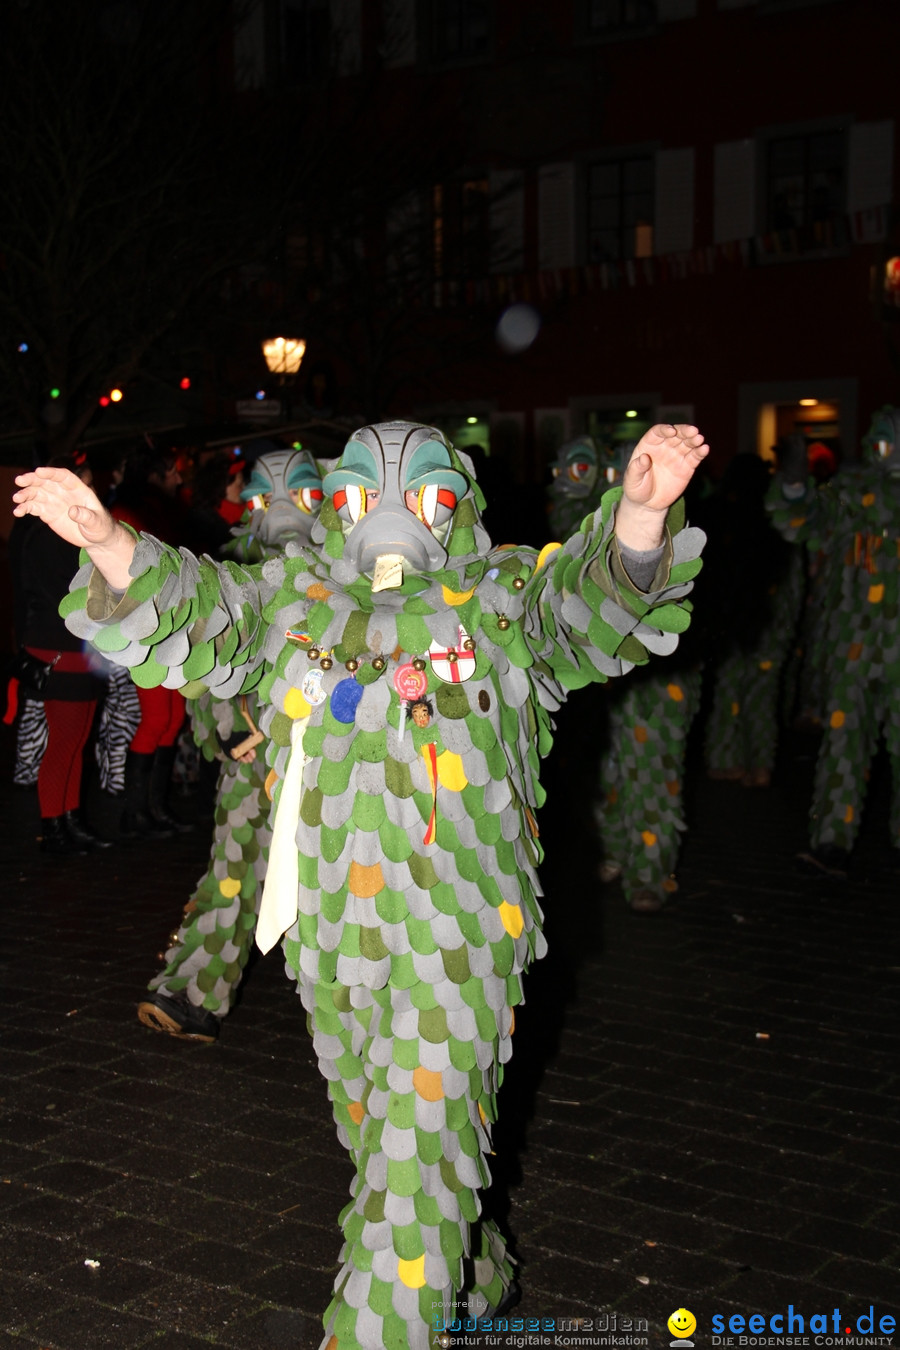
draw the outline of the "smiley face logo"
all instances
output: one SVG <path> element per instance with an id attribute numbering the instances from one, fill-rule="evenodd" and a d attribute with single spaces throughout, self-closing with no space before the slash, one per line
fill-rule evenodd
<path id="1" fill-rule="evenodd" d="M 674 1337 L 679 1339 L 672 1344 L 677 1344 L 678 1340 L 683 1341 L 692 1335 L 696 1328 L 697 1324 L 695 1316 L 688 1310 L 682 1307 L 672 1313 L 667 1322 L 668 1328 Z"/>

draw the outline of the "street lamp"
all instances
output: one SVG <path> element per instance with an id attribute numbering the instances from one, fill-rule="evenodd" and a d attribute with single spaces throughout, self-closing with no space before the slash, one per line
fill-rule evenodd
<path id="1" fill-rule="evenodd" d="M 262 341 L 262 350 L 269 372 L 277 376 L 280 389 L 281 415 L 283 421 L 289 416 L 289 400 L 285 386 L 294 380 L 299 370 L 306 348 L 306 342 L 302 339 L 276 337 Z"/>
<path id="2" fill-rule="evenodd" d="M 298 373 L 306 348 L 306 340 L 280 337 L 276 337 L 262 341 L 262 350 L 269 371 L 283 379 L 287 376 L 294 376 Z"/>

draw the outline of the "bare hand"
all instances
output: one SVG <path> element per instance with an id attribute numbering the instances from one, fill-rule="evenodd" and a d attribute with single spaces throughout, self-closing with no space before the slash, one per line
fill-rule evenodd
<path id="1" fill-rule="evenodd" d="M 657 424 L 648 430 L 637 444 L 623 478 L 623 498 L 617 511 L 616 532 L 621 542 L 634 549 L 645 550 L 657 547 L 663 540 L 665 515 L 671 505 L 682 495 L 697 467 L 708 453 L 709 447 L 696 427 L 689 425 Z"/>
<path id="2" fill-rule="evenodd" d="M 133 537 L 118 524 L 102 505 L 96 495 L 78 476 L 62 468 L 41 467 L 32 472 L 18 475 L 15 480 L 20 489 L 13 496 L 15 517 L 33 515 L 42 520 L 65 541 L 87 550 L 92 560 L 110 584 L 118 589 L 126 589 L 131 579 L 128 569 L 133 556 L 135 544 Z"/>

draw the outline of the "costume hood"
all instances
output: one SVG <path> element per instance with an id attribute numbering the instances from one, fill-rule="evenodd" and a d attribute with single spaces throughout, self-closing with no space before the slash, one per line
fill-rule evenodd
<path id="1" fill-rule="evenodd" d="M 313 523 L 321 507 L 324 496 L 319 468 L 310 452 L 294 448 L 268 452 L 257 459 L 249 480 L 241 495 L 250 508 L 249 532 L 266 549 L 283 548 L 288 541 L 308 542 Z M 291 492 L 297 493 L 295 502 Z M 242 533 L 248 529 L 245 523 Z"/>
<path id="2" fill-rule="evenodd" d="M 428 575 L 490 549 L 490 542 L 480 523 L 480 511 L 484 504 L 471 460 L 457 451 L 439 429 L 422 424 L 398 421 L 369 425 L 353 433 L 339 461 L 323 480 L 325 504 L 312 534 L 313 543 L 324 542 L 327 554 L 343 561 L 348 575 L 369 576 L 373 592 L 397 590 L 408 575 Z"/>

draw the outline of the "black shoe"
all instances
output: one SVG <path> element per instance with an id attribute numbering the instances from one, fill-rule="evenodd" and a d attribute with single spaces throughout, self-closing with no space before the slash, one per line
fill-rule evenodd
<path id="1" fill-rule="evenodd" d="M 168 799 L 177 746 L 158 747 L 153 756 L 149 779 L 148 812 L 155 822 L 172 832 L 187 833 L 193 830 L 193 825 L 174 816 L 168 809 Z"/>
<path id="2" fill-rule="evenodd" d="M 77 809 L 64 813 L 65 826 L 69 834 L 75 841 L 89 849 L 106 849 L 112 847 L 112 841 L 99 836 L 89 829 L 80 818 Z"/>
<path id="3" fill-rule="evenodd" d="M 154 1030 L 164 1032 L 176 1037 L 213 1043 L 218 1037 L 220 1020 L 207 1010 L 194 1007 L 183 994 L 169 995 L 156 992 L 140 1003 L 137 1010 L 139 1019 L 144 1025 Z"/>
<path id="4" fill-rule="evenodd" d="M 124 808 L 120 823 L 120 833 L 124 839 L 159 839 L 172 837 L 173 829 L 154 819 L 150 810 L 150 787 L 154 758 L 153 754 L 145 754 L 129 750 L 126 756 L 124 798 Z"/>
<path id="5" fill-rule="evenodd" d="M 64 815 L 51 818 L 42 818 L 41 823 L 40 850 L 43 854 L 54 857 L 73 856 L 86 856 L 89 851 L 87 846 L 73 837 L 67 828 Z"/>
<path id="6" fill-rule="evenodd" d="M 121 817 L 119 829 L 121 837 L 128 840 L 139 839 L 166 839 L 171 837 L 174 831 L 144 812 L 126 810 Z"/>
<path id="7" fill-rule="evenodd" d="M 839 881 L 845 881 L 849 875 L 850 851 L 834 844 L 824 844 L 812 850 L 797 855 L 797 864 L 800 871 L 807 875 Z"/>

